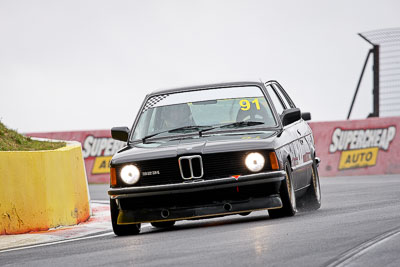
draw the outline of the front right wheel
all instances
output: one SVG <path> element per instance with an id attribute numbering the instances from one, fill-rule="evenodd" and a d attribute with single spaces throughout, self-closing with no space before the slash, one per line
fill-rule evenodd
<path id="1" fill-rule="evenodd" d="M 311 182 L 309 187 L 307 190 L 306 194 L 302 197 L 301 201 L 302 209 L 307 210 L 316 210 L 320 208 L 321 206 L 321 196 L 320 183 L 318 171 L 317 167 L 315 163 L 313 163 L 312 168 L 312 173 Z"/>
<path id="2" fill-rule="evenodd" d="M 280 190 L 280 194 L 283 206 L 281 208 L 277 209 L 272 209 L 268 210 L 269 216 L 271 218 L 278 218 L 290 216 L 294 216 L 295 215 L 297 211 L 296 206 L 296 198 L 294 189 L 292 176 L 291 167 L 289 163 L 285 163 L 285 167 L 286 177 L 284 181 L 282 182 Z"/>
<path id="3" fill-rule="evenodd" d="M 139 234 L 141 229 L 141 224 L 134 224 L 122 225 L 118 225 L 117 222 L 119 211 L 118 206 L 115 199 L 110 199 L 110 208 L 111 216 L 112 226 L 114 233 L 118 236 L 132 235 Z"/>

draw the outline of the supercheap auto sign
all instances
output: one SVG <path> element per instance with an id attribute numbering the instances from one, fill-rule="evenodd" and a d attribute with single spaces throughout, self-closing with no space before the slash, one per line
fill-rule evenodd
<path id="1" fill-rule="evenodd" d="M 82 151 L 84 159 L 87 159 L 91 157 L 95 159 L 91 170 L 91 174 L 104 174 L 110 172 L 109 163 L 113 155 L 120 149 L 124 146 L 124 143 L 113 139 L 109 137 L 96 137 L 92 135 L 88 135 L 85 139 L 82 144 Z"/>
<path id="2" fill-rule="evenodd" d="M 379 150 L 387 151 L 396 134 L 396 126 L 391 126 L 386 128 L 368 129 L 364 129 L 344 130 L 340 128 L 335 129 L 332 135 L 332 140 L 328 150 L 331 154 L 340 151 L 341 155 L 339 163 L 339 170 L 354 168 L 359 168 L 369 166 L 375 166 L 376 164 Z"/>
<path id="3" fill-rule="evenodd" d="M 398 163 L 400 159 L 399 149 L 400 145 L 397 135 L 397 128 L 400 127 L 400 118 L 396 117 L 394 118 L 373 118 L 362 120 L 323 122 L 310 123 L 314 133 L 317 154 L 322 160 L 319 170 L 322 176 L 334 176 L 357 175 L 373 174 L 400 173 L 400 167 Z"/>

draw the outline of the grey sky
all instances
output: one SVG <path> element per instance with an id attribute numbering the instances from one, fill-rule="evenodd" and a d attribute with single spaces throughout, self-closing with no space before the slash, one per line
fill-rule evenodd
<path id="1" fill-rule="evenodd" d="M 131 126 L 137 111 L 145 95 L 153 90 L 180 86 L 229 81 L 276 79 L 282 84 L 302 110 L 311 112 L 314 120 L 319 121 L 345 119 L 366 54 L 370 46 L 356 33 L 400 26 L 400 1 L 392 0 L 367 1 L 363 0 L 307 1 L 91 1 L 30 1 L 0 0 L 0 118 L 3 123 L 22 132 L 100 129 L 123 125 Z M 352 118 L 365 118 L 372 110 L 372 72 L 369 64 L 354 110 Z"/>

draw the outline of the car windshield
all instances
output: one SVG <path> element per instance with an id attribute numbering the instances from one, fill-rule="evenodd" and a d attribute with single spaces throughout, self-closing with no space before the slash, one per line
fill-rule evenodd
<path id="1" fill-rule="evenodd" d="M 169 136 L 191 132 L 209 131 L 215 128 L 228 129 L 247 127 L 258 128 L 273 127 L 277 124 L 270 106 L 260 88 L 256 86 L 243 86 L 239 87 L 220 88 L 167 94 L 158 95 L 150 97 L 145 104 L 132 136 L 132 140 L 140 140 L 150 138 L 154 136 Z"/>

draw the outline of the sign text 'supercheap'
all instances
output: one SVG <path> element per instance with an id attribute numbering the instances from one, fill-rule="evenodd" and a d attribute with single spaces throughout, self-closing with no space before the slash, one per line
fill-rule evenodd
<path id="1" fill-rule="evenodd" d="M 334 153 L 337 151 L 342 151 L 339 166 L 339 170 L 364 167 L 369 166 L 374 166 L 376 163 L 379 149 L 387 151 L 389 148 L 390 144 L 394 138 L 396 133 L 396 126 L 390 126 L 386 128 L 366 129 L 344 130 L 340 128 L 335 129 L 332 135 L 332 141 L 329 147 L 329 152 Z"/>
<path id="2" fill-rule="evenodd" d="M 124 142 L 118 141 L 108 137 L 95 137 L 89 134 L 85 139 L 83 143 L 83 147 L 82 151 L 83 153 L 83 157 L 86 159 L 90 157 L 95 157 L 93 167 L 91 173 L 94 174 L 98 174 L 109 173 L 110 169 L 109 168 L 109 162 L 114 154 L 126 144 Z"/>

